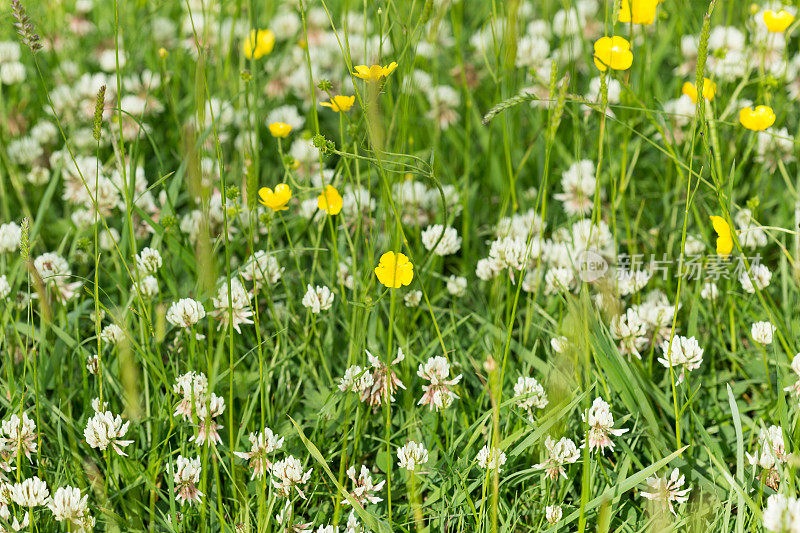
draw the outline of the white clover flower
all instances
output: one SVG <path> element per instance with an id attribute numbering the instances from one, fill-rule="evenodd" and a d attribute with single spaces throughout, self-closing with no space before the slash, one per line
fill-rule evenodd
<path id="1" fill-rule="evenodd" d="M 14 222 L 4 224 L 0 225 L 0 253 L 7 252 L 15 252 L 18 248 L 21 236 L 21 228 Z"/>
<path id="2" fill-rule="evenodd" d="M 786 127 L 776 130 L 771 128 L 757 133 L 756 155 L 756 159 L 759 163 L 763 163 L 768 171 L 773 172 L 778 169 L 780 163 L 786 165 L 795 161 L 794 150 L 795 140 L 789 133 Z"/>
<path id="3" fill-rule="evenodd" d="M 98 241 L 99 247 L 103 250 L 108 251 L 112 251 L 115 247 L 115 243 L 119 243 L 121 238 L 119 232 L 114 228 L 109 228 L 108 231 L 103 230 L 102 233 L 100 233 Z"/>
<path id="4" fill-rule="evenodd" d="M 173 325 L 182 328 L 187 329 L 191 328 L 206 316 L 206 312 L 202 304 L 198 301 L 189 298 L 185 298 L 171 304 L 168 310 L 166 316 L 167 321 Z"/>
<path id="5" fill-rule="evenodd" d="M 68 283 L 67 281 L 71 276 L 71 270 L 66 260 L 56 253 L 46 253 L 37 257 L 34 261 L 34 266 L 38 274 L 47 285 L 55 290 L 56 296 L 59 301 L 64 302 L 73 298 L 77 293 L 77 289 L 81 284 L 80 282 Z"/>
<path id="6" fill-rule="evenodd" d="M 533 67 L 537 66 L 548 57 L 550 50 L 550 46 L 548 40 L 542 37 L 535 35 L 526 34 L 519 39 L 517 47 L 515 65 L 520 68 L 525 67 Z"/>
<path id="7" fill-rule="evenodd" d="M 734 220 L 739 229 L 738 231 L 739 239 L 743 247 L 754 249 L 765 246 L 768 241 L 767 235 L 761 225 L 757 223 L 749 209 L 742 209 L 735 215 Z"/>
<path id="8" fill-rule="evenodd" d="M 621 353 L 627 355 L 632 355 L 641 359 L 640 351 L 646 346 L 647 342 L 646 333 L 647 333 L 646 324 L 635 308 L 628 308 L 624 314 L 616 316 L 612 319 L 609 328 L 612 337 L 620 342 L 619 347 Z"/>
<path id="9" fill-rule="evenodd" d="M 51 500 L 48 504 L 48 507 L 54 515 L 54 519 L 59 522 L 67 521 L 79 531 L 91 530 L 94 526 L 95 522 L 94 518 L 89 515 L 88 502 L 88 495 L 81 496 L 80 488 L 67 486 L 57 488 Z"/>
<path id="10" fill-rule="evenodd" d="M 787 497 L 781 494 L 773 494 L 768 498 L 766 507 L 763 512 L 763 526 L 765 530 L 774 533 L 794 533 L 800 530 L 800 499 L 793 497 Z"/>
<path id="11" fill-rule="evenodd" d="M 223 426 L 216 423 L 214 419 L 222 415 L 225 409 L 225 399 L 212 393 L 211 394 L 195 402 L 197 417 L 199 422 L 198 433 L 189 438 L 189 441 L 201 446 L 207 442 L 212 445 L 221 443 L 221 438 L 218 432 Z"/>
<path id="12" fill-rule="evenodd" d="M 241 334 L 240 326 L 243 324 L 254 324 L 250 317 L 254 315 L 250 305 L 250 297 L 239 278 L 232 278 L 230 281 L 230 294 L 227 280 L 223 279 L 220 283 L 216 298 L 211 299 L 216 309 L 211 314 L 220 321 L 217 329 L 227 328 L 229 322 L 237 332 Z"/>
<path id="13" fill-rule="evenodd" d="M 763 345 L 768 345 L 772 343 L 774 334 L 777 330 L 777 327 L 770 322 L 766 321 L 760 321 L 752 324 L 751 329 L 751 336 L 756 343 Z"/>
<path id="14" fill-rule="evenodd" d="M 307 285 L 307 290 L 301 302 L 303 306 L 311 310 L 312 313 L 317 314 L 322 311 L 329 310 L 333 305 L 335 294 L 326 286 L 315 286 Z"/>
<path id="15" fill-rule="evenodd" d="M 182 397 L 176 407 L 174 414 L 176 416 L 180 416 L 185 420 L 191 420 L 195 409 L 195 405 L 202 403 L 208 392 L 208 381 L 205 374 L 190 371 L 178 377 L 173 387 L 173 392 Z"/>
<path id="16" fill-rule="evenodd" d="M 4 449 L 14 451 L 18 450 L 25 455 L 28 460 L 32 460 L 31 455 L 37 452 L 37 442 L 36 423 L 23 412 L 21 420 L 17 414 L 12 414 L 8 420 L 3 420 L 0 426 L 0 450 Z"/>
<path id="17" fill-rule="evenodd" d="M 134 440 L 122 440 L 126 433 L 130 424 L 130 421 L 124 423 L 120 415 L 115 416 L 109 411 L 102 412 L 95 412 L 94 416 L 90 417 L 84 430 L 84 436 L 87 443 L 90 447 L 105 450 L 110 446 L 118 454 L 122 456 L 128 456 L 122 449 L 122 448 L 132 444 Z"/>
<path id="18" fill-rule="evenodd" d="M 400 347 L 398 347 L 397 356 L 388 364 L 382 361 L 369 352 L 369 350 L 365 350 L 367 357 L 372 369 L 371 383 L 367 386 L 365 382 L 361 384 L 365 385 L 360 392 L 360 400 L 367 403 L 377 409 L 387 397 L 390 402 L 394 402 L 394 394 L 398 387 L 403 389 L 407 388 L 405 386 L 392 369 L 392 366 L 396 365 L 405 359 L 405 355 Z"/>
<path id="19" fill-rule="evenodd" d="M 788 457 L 786 451 L 782 429 L 778 426 L 773 425 L 768 428 L 761 428 L 759 436 L 757 446 L 754 454 L 745 453 L 748 462 L 752 466 L 761 470 L 758 477 L 768 486 L 777 491 L 780 484 L 780 476 L 779 467 L 787 461 Z"/>
<path id="20" fill-rule="evenodd" d="M 562 175 L 561 184 L 564 192 L 555 194 L 554 198 L 563 203 L 564 211 L 570 216 L 578 215 L 585 216 L 592 212 L 593 201 L 596 189 L 595 163 L 589 160 L 581 160 L 571 165 Z"/>
<path id="21" fill-rule="evenodd" d="M 371 372 L 357 365 L 353 365 L 346 370 L 344 375 L 341 379 L 338 387 L 341 392 L 356 392 L 360 394 L 364 391 L 370 388 L 373 384 L 373 377 Z"/>
<path id="22" fill-rule="evenodd" d="M 385 480 L 381 480 L 378 484 L 374 483 L 369 473 L 369 471 L 365 465 L 361 465 L 360 470 L 357 477 L 355 466 L 351 466 L 346 472 L 353 484 L 353 488 L 350 494 L 352 498 L 363 506 L 367 503 L 378 503 L 384 500 L 375 494 L 382 489 L 385 484 Z M 345 506 L 350 505 L 350 501 L 346 498 L 342 500 L 341 504 Z"/>
<path id="23" fill-rule="evenodd" d="M 756 289 L 762 290 L 769 286 L 772 276 L 771 272 L 764 264 L 758 264 L 751 267 L 749 273 L 745 270 L 742 270 L 739 276 L 739 281 L 745 291 L 751 294 L 755 293 Z"/>
<path id="24" fill-rule="evenodd" d="M 21 57 L 21 49 L 19 43 L 14 41 L 0 41 L 0 63 L 5 63 L 19 61 Z"/>
<path id="25" fill-rule="evenodd" d="M 582 419 L 589 427 L 586 439 L 584 445 L 588 444 L 590 451 L 600 450 L 603 454 L 606 448 L 614 449 L 614 444 L 608 435 L 619 436 L 630 430 L 627 428 L 622 428 L 614 429 L 614 418 L 610 411 L 610 405 L 598 396 L 593 402 L 592 406 L 582 415 Z"/>
<path id="26" fill-rule="evenodd" d="M 616 273 L 617 282 L 620 296 L 626 296 L 640 291 L 647 283 L 651 277 L 651 272 L 644 270 L 617 270 Z"/>
<path id="27" fill-rule="evenodd" d="M 18 517 L 14 516 L 12 521 L 7 505 L 2 505 L 0 508 L 0 520 L 4 520 L 7 526 L 11 528 L 10 531 L 16 532 L 25 530 L 28 531 L 30 526 L 30 512 L 26 511 L 21 522 L 19 521 Z"/>
<path id="28" fill-rule="evenodd" d="M 564 467 L 566 465 L 575 463 L 580 457 L 580 453 L 576 445 L 571 439 L 564 437 L 557 441 L 553 439 L 548 435 L 545 441 L 545 445 L 548 455 L 545 461 L 534 466 L 534 470 L 545 470 L 545 474 L 551 479 L 554 480 L 561 476 L 567 479 L 566 471 Z"/>
<path id="29" fill-rule="evenodd" d="M 113 345 L 117 345 L 125 339 L 125 334 L 121 327 L 115 324 L 110 324 L 103 328 L 100 334 L 100 337 L 103 341 Z"/>
<path id="30" fill-rule="evenodd" d="M 445 130 L 458 121 L 460 116 L 456 109 L 460 104 L 461 100 L 459 92 L 451 86 L 443 85 L 437 85 L 427 92 L 427 96 L 431 107 L 427 115 L 441 130 Z"/>
<path id="31" fill-rule="evenodd" d="M 367 530 L 358 520 L 355 512 L 351 511 L 348 517 L 348 520 L 345 528 L 344 533 L 365 533 Z"/>
<path id="32" fill-rule="evenodd" d="M 563 513 L 562 508 L 558 505 L 552 505 L 546 507 L 545 512 L 545 516 L 548 523 L 552 525 L 556 523 L 562 519 Z"/>
<path id="33" fill-rule="evenodd" d="M 685 377 L 685 373 L 699 368 L 702 363 L 704 350 L 699 345 L 698 341 L 693 337 L 687 337 L 675 335 L 672 339 L 672 342 L 665 340 L 661 346 L 663 357 L 658 358 L 658 362 L 662 364 L 665 368 L 675 367 L 680 368 L 680 373 L 676 381 L 676 385 L 682 383 Z"/>
<path id="34" fill-rule="evenodd" d="M 11 287 L 9 283 L 5 274 L 0 275 L 0 299 L 4 299 L 8 297 L 11 292 Z"/>
<path id="35" fill-rule="evenodd" d="M 687 501 L 691 487 L 683 489 L 685 478 L 676 467 L 671 473 L 669 477 L 648 477 L 645 481 L 649 488 L 649 492 L 641 491 L 641 496 L 647 499 L 660 502 L 663 510 L 669 509 L 674 514 L 676 514 L 672 503 L 683 503 Z"/>
<path id="36" fill-rule="evenodd" d="M 506 238 L 506 237 L 523 241 L 523 243 L 527 242 L 528 237 L 538 235 L 545 229 L 545 224 L 534 208 L 522 213 L 516 213 L 509 217 L 502 218 L 498 223 L 495 229 L 495 235 L 499 238 Z M 537 240 L 533 238 L 533 243 Z"/>
<path id="37" fill-rule="evenodd" d="M 448 379 L 450 372 L 450 365 L 446 358 L 441 356 L 430 357 L 424 365 L 420 364 L 417 372 L 418 376 L 428 381 L 429 385 L 423 385 L 424 394 L 417 405 L 428 405 L 430 410 L 436 409 L 438 411 L 449 407 L 458 396 L 450 389 L 456 386 L 463 376 L 459 375 L 452 379 Z"/>
<path id="38" fill-rule="evenodd" d="M 517 400 L 517 404 L 520 408 L 529 412 L 534 408 L 543 409 L 548 403 L 547 396 L 543 387 L 535 378 L 531 377 L 519 376 L 514 386 L 514 396 Z"/>
<path id="39" fill-rule="evenodd" d="M 508 270 L 509 274 L 513 276 L 513 271 L 521 271 L 525 262 L 527 249 L 525 239 L 518 237 L 503 237 L 492 242 L 490 249 L 489 257 L 494 263 L 493 268 L 498 271 Z"/>
<path id="40" fill-rule="evenodd" d="M 451 275 L 447 281 L 446 287 L 448 292 L 452 295 L 458 297 L 463 297 L 466 292 L 467 284 L 467 279 L 459 276 Z"/>
<path id="41" fill-rule="evenodd" d="M 439 224 L 428 226 L 423 232 L 422 230 L 421 237 L 423 245 L 428 251 L 433 251 L 434 255 L 444 256 L 457 253 L 461 247 L 462 240 L 455 228 L 449 226 L 445 227 Z"/>
<path id="42" fill-rule="evenodd" d="M 25 81 L 26 74 L 25 73 L 25 64 L 15 62 L 13 63 L 3 63 L 0 67 L 0 81 L 5 85 L 13 85 Z"/>
<path id="43" fill-rule="evenodd" d="M 568 292 L 572 289 L 575 283 L 575 273 L 573 269 L 569 267 L 555 267 L 547 270 L 544 280 L 545 284 L 545 294 L 556 294 Z"/>
<path id="44" fill-rule="evenodd" d="M 489 445 L 485 445 L 478 453 L 476 457 L 476 461 L 480 467 L 486 470 L 495 470 L 500 471 L 506 462 L 506 454 L 495 447 L 490 447 Z"/>
<path id="45" fill-rule="evenodd" d="M 148 299 L 153 298 L 159 294 L 159 287 L 157 279 L 154 276 L 150 275 L 143 278 L 139 284 L 134 283 L 132 286 L 132 293 L 141 293 L 141 297 Z"/>
<path id="46" fill-rule="evenodd" d="M 422 292 L 419 290 L 411 290 L 405 294 L 404 299 L 404 303 L 406 307 L 418 307 L 421 301 L 422 297 Z"/>
<path id="47" fill-rule="evenodd" d="M 45 482 L 36 476 L 34 476 L 17 483 L 10 486 L 10 497 L 13 502 L 21 507 L 30 508 L 46 505 L 50 502 L 50 495 L 49 490 Z"/>
<path id="48" fill-rule="evenodd" d="M 701 290 L 701 298 L 708 300 L 714 301 L 718 298 L 719 292 L 718 288 L 716 284 L 712 282 L 706 282 Z"/>
<path id="49" fill-rule="evenodd" d="M 310 477 L 313 469 L 304 472 L 301 461 L 290 455 L 287 457 L 273 464 L 271 470 L 272 475 L 276 478 L 272 482 L 279 495 L 286 498 L 290 498 L 292 491 L 293 487 L 302 499 L 306 499 L 305 495 L 300 487 L 306 484 Z"/>
<path id="50" fill-rule="evenodd" d="M 687 235 L 684 248 L 685 254 L 687 256 L 693 256 L 697 255 L 702 254 L 706 247 L 706 245 L 704 241 L 695 235 Z"/>
<path id="51" fill-rule="evenodd" d="M 242 269 L 242 276 L 245 280 L 254 282 L 257 287 L 265 283 L 267 283 L 271 285 L 277 283 L 280 279 L 284 269 L 279 264 L 275 257 L 260 249 L 254 253 L 246 262 Z"/>
<path id="52" fill-rule="evenodd" d="M 606 257 L 613 255 L 613 250 L 614 238 L 607 223 L 603 220 L 595 221 L 588 218 L 577 221 L 572 226 L 566 241 L 572 246 L 575 259 L 583 252 L 589 250 Z"/>
<path id="53" fill-rule="evenodd" d="M 795 374 L 797 379 L 793 385 L 790 385 L 784 388 L 785 391 L 790 392 L 793 397 L 800 402 L 800 352 L 794 356 L 791 365 L 791 367 Z"/>
<path id="54" fill-rule="evenodd" d="M 202 469 L 199 456 L 193 459 L 189 459 L 179 455 L 173 469 L 167 464 L 167 473 L 172 473 L 176 492 L 175 497 L 177 502 L 182 505 L 188 501 L 190 505 L 200 502 L 203 494 L 197 487 Z"/>
<path id="55" fill-rule="evenodd" d="M 397 453 L 398 459 L 398 467 L 403 468 L 409 471 L 415 471 L 418 466 L 428 463 L 428 452 L 423 444 L 413 441 L 409 441 L 403 446 L 399 448 Z"/>
<path id="56" fill-rule="evenodd" d="M 483 258 L 478 261 L 476 265 L 476 276 L 483 281 L 488 281 L 497 276 L 502 269 L 503 268 L 491 258 Z"/>
<path id="57" fill-rule="evenodd" d="M 270 455 L 283 446 L 284 438 L 274 434 L 270 428 L 263 428 L 265 429 L 257 434 L 250 432 L 249 439 L 251 446 L 250 452 L 233 452 L 239 457 L 249 461 L 249 467 L 252 471 L 251 479 L 262 479 L 265 473 L 269 471 L 272 466 Z"/>
<path id="58" fill-rule="evenodd" d="M 42 145 L 52 144 L 59 139 L 59 132 L 57 127 L 51 122 L 47 120 L 40 120 L 31 128 L 30 133 L 33 138 Z"/>
<path id="59" fill-rule="evenodd" d="M 561 354 L 565 352 L 569 348 L 569 343 L 568 339 L 564 336 L 556 336 L 551 339 L 550 343 L 552 348 L 556 353 Z"/>
<path id="60" fill-rule="evenodd" d="M 137 268 L 142 276 L 157 273 L 163 263 L 162 257 L 157 249 L 145 247 L 137 254 L 136 259 Z"/>

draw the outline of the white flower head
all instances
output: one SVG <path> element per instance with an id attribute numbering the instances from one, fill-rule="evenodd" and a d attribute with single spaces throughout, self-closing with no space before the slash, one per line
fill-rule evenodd
<path id="1" fill-rule="evenodd" d="M 272 466 L 271 454 L 282 447 L 284 438 L 274 434 L 270 428 L 263 428 L 265 429 L 257 434 L 251 433 L 249 437 L 251 448 L 249 452 L 234 452 L 238 457 L 249 460 L 249 466 L 252 471 L 251 479 L 262 479 L 265 473 L 269 471 Z"/>
<path id="2" fill-rule="evenodd" d="M 589 427 L 584 445 L 588 444 L 590 451 L 600 450 L 602 454 L 606 448 L 614 449 L 614 445 L 609 436 L 619 436 L 627 432 L 629 428 L 622 428 L 614 429 L 614 419 L 610 409 L 610 405 L 598 396 L 593 402 L 592 406 L 582 415 L 583 420 Z"/>
<path id="3" fill-rule="evenodd" d="M 301 302 L 303 306 L 311 310 L 312 313 L 317 314 L 322 311 L 329 310 L 333 305 L 335 294 L 326 286 L 318 286 L 314 287 L 309 284 L 306 292 Z"/>
<path id="4" fill-rule="evenodd" d="M 580 451 L 571 439 L 564 437 L 557 441 L 553 439 L 548 435 L 545 441 L 545 445 L 548 455 L 545 461 L 534 466 L 535 470 L 545 470 L 545 474 L 551 479 L 554 480 L 561 476 L 567 479 L 565 466 L 576 462 L 580 457 Z"/>
<path id="5" fill-rule="evenodd" d="M 517 400 L 517 404 L 522 409 L 530 412 L 535 408 L 540 409 L 544 408 L 548 403 L 547 396 L 543 386 L 533 377 L 519 376 L 514 386 L 514 396 Z"/>
<path id="6" fill-rule="evenodd" d="M 310 478 L 313 469 L 304 472 L 302 462 L 293 456 L 289 455 L 282 460 L 276 462 L 272 465 L 271 472 L 274 477 L 272 482 L 281 497 L 290 498 L 293 487 L 301 498 L 306 499 L 305 495 L 302 490 L 302 486 L 306 484 Z"/>
<path id="7" fill-rule="evenodd" d="M 642 491 L 640 495 L 647 499 L 660 502 L 663 510 L 669 509 L 674 514 L 676 514 L 672 503 L 685 503 L 688 499 L 688 494 L 692 488 L 681 489 L 685 483 L 685 478 L 676 467 L 668 477 L 647 477 L 646 482 L 650 491 Z"/>
<path id="8" fill-rule="evenodd" d="M 444 256 L 457 253 L 460 249 L 462 240 L 455 228 L 449 226 L 445 227 L 439 224 L 429 226 L 420 234 L 424 247 L 429 251 L 433 251 L 434 255 Z"/>
<path id="9" fill-rule="evenodd" d="M 751 267 L 749 272 L 745 270 L 742 270 L 739 276 L 739 281 L 743 289 L 748 293 L 752 294 L 756 292 L 756 289 L 763 290 L 768 287 L 772 278 L 772 273 L 764 264 L 756 264 Z"/>
<path id="10" fill-rule="evenodd" d="M 100 412 L 96 411 L 94 416 L 90 417 L 84 430 L 84 436 L 89 447 L 106 450 L 109 445 L 118 454 L 122 456 L 128 455 L 121 449 L 131 444 L 134 440 L 123 440 L 130 424 L 130 421 L 124 423 L 120 415 L 115 416 L 109 411 L 104 411 Z"/>
<path id="11" fill-rule="evenodd" d="M 363 506 L 367 503 L 378 503 L 384 500 L 375 494 L 382 489 L 385 484 L 385 479 L 377 483 L 374 483 L 366 466 L 362 464 L 359 471 L 353 465 L 347 470 L 347 474 L 353 484 L 353 488 L 350 494 L 352 498 Z M 351 504 L 348 498 L 342 500 L 341 504 L 346 506 Z"/>
<path id="12" fill-rule="evenodd" d="M 645 321 L 641 318 L 638 312 L 635 308 L 628 308 L 624 314 L 616 316 L 612 319 L 609 327 L 612 337 L 620 342 L 619 349 L 622 354 L 631 355 L 641 359 L 640 351 L 646 346 L 647 342 L 646 334 L 647 330 Z"/>
<path id="13" fill-rule="evenodd" d="M 495 447 L 490 447 L 489 445 L 485 445 L 478 453 L 476 457 L 476 461 L 480 467 L 486 470 L 495 470 L 500 471 L 502 467 L 506 462 L 506 454 Z"/>
<path id="14" fill-rule="evenodd" d="M 661 346 L 663 357 L 658 358 L 658 362 L 667 368 L 673 367 L 681 369 L 675 384 L 681 384 L 685 377 L 685 373 L 699 368 L 702 363 L 704 350 L 700 346 L 695 337 L 685 337 L 676 335 L 672 338 L 672 342 L 665 340 Z"/>
<path id="15" fill-rule="evenodd" d="M 21 507 L 30 508 L 46 505 L 50 502 L 50 495 L 49 490 L 45 482 L 36 476 L 33 476 L 10 486 L 10 497 L 13 502 Z"/>
<path id="16" fill-rule="evenodd" d="M 137 268 L 138 268 L 141 276 L 156 274 L 161 267 L 163 262 L 160 254 L 158 250 L 150 247 L 145 247 L 137 254 L 136 259 Z"/>
<path id="17" fill-rule="evenodd" d="M 415 471 L 417 467 L 428 462 L 428 452 L 422 443 L 418 443 L 414 441 L 409 441 L 403 446 L 399 448 L 397 453 L 398 457 L 398 467 L 411 471 Z"/>
<path id="18" fill-rule="evenodd" d="M 751 331 L 751 336 L 756 343 L 763 345 L 770 345 L 773 341 L 773 334 L 777 331 L 777 327 L 770 322 L 766 321 L 760 321 L 752 324 Z"/>
<path id="19" fill-rule="evenodd" d="M 7 252 L 14 252 L 18 248 L 21 236 L 21 228 L 14 222 L 4 224 L 0 225 L 0 253 Z"/>
<path id="20" fill-rule="evenodd" d="M 166 318 L 172 325 L 186 329 L 190 329 L 202 319 L 206 316 L 206 312 L 202 304 L 195 300 L 189 298 L 185 298 L 173 303 L 167 311 Z"/>
<path id="21" fill-rule="evenodd" d="M 89 515 L 88 502 L 88 495 L 81 496 L 80 488 L 67 486 L 58 488 L 53 495 L 48 507 L 54 515 L 54 519 L 59 522 L 67 521 L 74 526 L 80 531 L 91 530 L 96 521 Z"/>
<path id="22" fill-rule="evenodd" d="M 174 467 L 167 466 L 168 473 L 172 472 L 175 489 L 175 499 L 181 505 L 187 502 L 191 505 L 200 502 L 204 494 L 196 487 L 199 482 L 202 469 L 199 456 L 192 459 L 179 455 L 175 463 Z"/>
<path id="23" fill-rule="evenodd" d="M 545 516 L 548 523 L 552 525 L 556 523 L 562 519 L 563 513 L 562 509 L 560 505 L 551 505 L 546 507 L 545 512 Z"/>

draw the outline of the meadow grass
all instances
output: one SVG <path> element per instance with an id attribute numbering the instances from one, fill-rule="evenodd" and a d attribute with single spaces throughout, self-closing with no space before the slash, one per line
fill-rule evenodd
<path id="1" fill-rule="evenodd" d="M 415 0 L 398 1 L 14 0 L 0 15 L 0 412 L 0 531 L 489 531 L 799 531 L 796 479 L 800 380 L 796 313 L 800 284 L 800 176 L 796 160 L 800 64 L 793 18 L 778 32 L 780 8 L 791 18 L 800 6 L 720 0 L 633 0 L 633 9 L 656 9 L 652 24 L 623 21 L 627 1 Z M 632 51 L 603 53 L 604 36 L 620 36 Z M 739 110 L 769 105 L 771 117 Z"/>

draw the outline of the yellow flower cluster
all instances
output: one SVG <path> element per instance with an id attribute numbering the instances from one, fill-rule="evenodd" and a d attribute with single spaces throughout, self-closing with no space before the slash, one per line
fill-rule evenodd
<path id="1" fill-rule="evenodd" d="M 249 38 L 245 39 L 242 44 L 242 49 L 244 56 L 248 59 L 258 59 L 271 53 L 275 44 L 275 33 L 268 29 L 266 30 L 251 30 Z"/>

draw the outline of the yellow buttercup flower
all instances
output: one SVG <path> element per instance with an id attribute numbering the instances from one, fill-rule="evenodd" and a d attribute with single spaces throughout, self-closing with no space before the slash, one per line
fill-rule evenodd
<path id="1" fill-rule="evenodd" d="M 389 288 L 397 288 L 410 284 L 413 278 L 413 265 L 405 254 L 390 251 L 383 254 L 380 259 L 379 264 L 374 270 L 379 282 Z"/>
<path id="2" fill-rule="evenodd" d="M 763 19 L 768 31 L 776 33 L 782 33 L 792 24 L 795 18 L 792 14 L 783 9 L 776 12 L 771 10 L 768 10 L 763 13 Z"/>
<path id="3" fill-rule="evenodd" d="M 618 36 L 606 37 L 599 38 L 594 44 L 594 62 L 596 66 L 600 71 L 604 72 L 609 68 L 616 70 L 627 70 L 632 65 L 633 57 L 630 47 L 630 43 L 625 38 Z"/>
<path id="4" fill-rule="evenodd" d="M 368 67 L 365 65 L 359 65 L 355 67 L 355 72 L 352 73 L 357 77 L 369 82 L 373 82 L 380 81 L 380 79 L 388 76 L 398 66 L 396 62 L 391 62 L 388 66 L 374 65 Z"/>
<path id="5" fill-rule="evenodd" d="M 292 129 L 292 127 L 288 124 L 280 122 L 275 122 L 268 125 L 269 130 L 272 136 L 278 138 L 284 138 L 288 136 Z"/>
<path id="6" fill-rule="evenodd" d="M 322 106 L 331 108 L 334 112 L 345 112 L 349 111 L 354 104 L 355 100 L 355 96 L 336 95 L 328 102 L 321 102 L 320 105 Z"/>
<path id="7" fill-rule="evenodd" d="M 338 193 L 337 189 L 330 185 L 327 185 L 319 196 L 317 203 L 319 209 L 325 211 L 330 215 L 336 215 L 341 211 L 343 203 L 342 196 Z"/>
<path id="8" fill-rule="evenodd" d="M 282 211 L 288 209 L 287 205 L 292 196 L 292 192 L 289 186 L 284 183 L 280 183 L 273 189 L 266 187 L 262 187 L 258 192 L 260 198 L 259 202 L 274 211 Z"/>
<path id="9" fill-rule="evenodd" d="M 729 256 L 733 248 L 733 242 L 731 229 L 729 225 L 722 217 L 716 216 L 709 216 L 712 222 L 713 228 L 717 235 L 716 244 L 716 250 L 718 255 L 725 257 Z"/>
<path id="10" fill-rule="evenodd" d="M 702 92 L 705 99 L 709 101 L 713 100 L 716 93 L 717 88 L 716 84 L 707 78 L 704 78 Z M 696 86 L 690 82 L 684 82 L 682 89 L 682 94 L 689 96 L 692 101 L 696 103 L 698 95 Z"/>
<path id="11" fill-rule="evenodd" d="M 270 30 L 251 30 L 249 38 L 244 39 L 242 46 L 242 51 L 247 59 L 258 59 L 272 52 L 275 42 L 275 34 Z"/>
<path id="12" fill-rule="evenodd" d="M 619 16 L 619 21 L 625 23 L 632 23 L 636 24 L 649 25 L 653 23 L 655 19 L 657 7 L 660 0 L 622 0 Z"/>
<path id="13" fill-rule="evenodd" d="M 739 122 L 746 128 L 755 131 L 762 131 L 768 128 L 774 124 L 776 117 L 771 107 L 763 105 L 759 105 L 754 109 L 750 107 L 741 108 L 739 115 Z"/>

